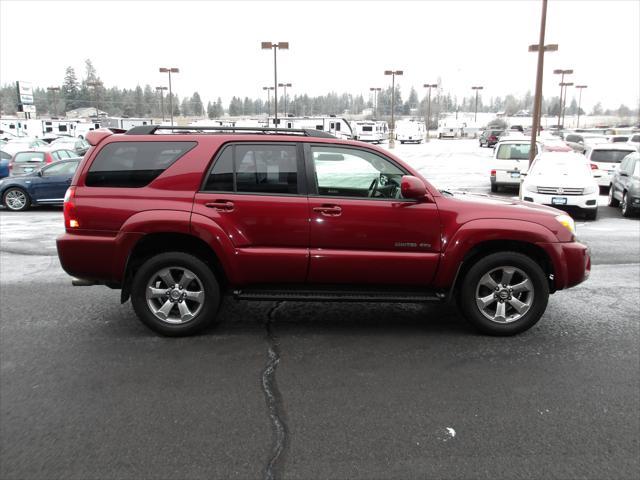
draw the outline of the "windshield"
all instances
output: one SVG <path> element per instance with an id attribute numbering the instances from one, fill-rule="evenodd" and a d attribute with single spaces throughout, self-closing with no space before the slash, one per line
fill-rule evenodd
<path id="1" fill-rule="evenodd" d="M 560 160 L 556 159 L 542 159 L 537 161 L 530 175 L 535 176 L 570 176 L 574 177 L 579 176 L 591 175 L 590 169 L 585 162 L 574 161 L 576 159 L 564 159 Z"/>
<path id="2" fill-rule="evenodd" d="M 632 150 L 593 150 L 591 157 L 591 161 L 597 162 L 610 163 L 620 163 L 624 157 L 628 155 Z"/>
<path id="3" fill-rule="evenodd" d="M 497 152 L 496 158 L 503 160 L 526 160 L 529 158 L 530 144 L 501 144 Z"/>

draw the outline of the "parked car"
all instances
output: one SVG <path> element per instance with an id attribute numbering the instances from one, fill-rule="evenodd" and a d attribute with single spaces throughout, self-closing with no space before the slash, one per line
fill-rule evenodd
<path id="1" fill-rule="evenodd" d="M 500 187 L 519 187 L 521 182 L 521 174 L 527 172 L 529 165 L 530 142 L 525 139 L 521 139 L 511 140 L 510 137 L 505 137 L 496 146 L 491 166 L 490 173 L 491 192 L 497 192 Z"/>
<path id="2" fill-rule="evenodd" d="M 613 144 L 610 143 L 606 144 L 598 144 L 587 148 L 585 155 L 590 164 L 593 175 L 599 186 L 608 189 L 615 169 L 626 156 L 630 153 L 636 151 L 633 147 L 625 143 L 621 143 Z"/>
<path id="3" fill-rule="evenodd" d="M 628 135 L 609 135 L 607 139 L 609 143 L 624 143 L 628 141 L 630 136 Z"/>
<path id="4" fill-rule="evenodd" d="M 479 143 L 480 147 L 492 147 L 498 143 L 498 138 L 504 134 L 504 130 L 500 129 L 494 129 L 488 130 L 483 131 L 479 138 Z"/>
<path id="5" fill-rule="evenodd" d="M 525 177 L 520 189 L 520 196 L 522 200 L 569 210 L 576 210 L 581 212 L 589 219 L 595 220 L 597 216 L 598 185 L 592 175 L 588 164 L 582 155 L 572 152 L 543 152 L 536 157 Z"/>
<path id="6" fill-rule="evenodd" d="M 623 216 L 628 217 L 640 213 L 640 153 L 635 152 L 625 156 L 620 165 L 615 171 L 612 177 L 609 190 L 608 205 L 611 207 L 620 207 Z"/>
<path id="7" fill-rule="evenodd" d="M 59 160 L 79 157 L 74 151 L 61 149 L 41 149 L 37 150 L 17 152 L 12 158 L 9 164 L 9 168 L 12 175 L 19 175 L 33 172 L 45 165 Z"/>
<path id="8" fill-rule="evenodd" d="M 11 211 L 22 211 L 36 205 L 62 205 L 65 193 L 70 184 L 80 160 L 78 157 L 68 160 L 63 160 L 43 167 L 31 173 L 19 176 L 14 176 L 0 180 L 0 197 L 4 206 Z"/>
<path id="9" fill-rule="evenodd" d="M 202 330 L 213 321 L 224 292 L 243 300 L 354 301 L 415 302 L 457 300 L 463 314 L 479 330 L 492 335 L 511 335 L 532 327 L 545 311 L 549 293 L 575 285 L 587 279 L 591 265 L 588 249 L 576 241 L 574 220 L 557 210 L 522 202 L 437 191 L 419 172 L 383 148 L 340 139 L 316 130 L 258 129 L 233 133 L 233 127 L 206 128 L 150 126 L 136 127 L 121 135 L 100 129 L 86 136 L 93 147 L 82 161 L 67 192 L 64 205 L 65 233 L 56 240 L 62 268 L 75 278 L 74 285 L 104 284 L 121 290 L 122 302 L 130 298 L 139 319 L 156 332 L 177 337 Z"/>
<path id="10" fill-rule="evenodd" d="M 2 146 L 2 150 L 11 155 L 15 155 L 17 152 L 24 151 L 32 150 L 48 146 L 48 144 L 41 139 L 33 138 L 18 137 L 13 140 L 9 140 L 6 144 Z"/>
<path id="11" fill-rule="evenodd" d="M 59 148 L 63 148 L 75 151 L 78 156 L 83 156 L 88 150 L 90 146 L 84 138 L 74 137 L 60 137 L 52 141 L 51 145 Z"/>
<path id="12" fill-rule="evenodd" d="M 630 136 L 630 137 L 627 142 L 627 144 L 628 144 L 635 147 L 639 152 L 640 150 L 640 133 L 635 133 Z"/>
<path id="13" fill-rule="evenodd" d="M 10 165 L 11 155 L 1 150 L 0 151 L 0 179 L 6 177 L 10 175 Z"/>

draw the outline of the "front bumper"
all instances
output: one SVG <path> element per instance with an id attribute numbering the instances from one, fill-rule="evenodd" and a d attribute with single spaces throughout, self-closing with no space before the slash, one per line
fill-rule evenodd
<path id="1" fill-rule="evenodd" d="M 521 194 L 523 200 L 528 201 L 561 209 L 564 207 L 569 207 L 584 210 L 592 210 L 597 209 L 598 201 L 598 192 L 586 195 L 572 195 L 550 194 L 541 194 L 528 191 L 523 191 Z M 559 199 L 567 199 L 565 200 L 557 200 Z"/>
<path id="2" fill-rule="evenodd" d="M 554 290 L 559 290 L 569 288 L 579 284 L 588 279 L 590 275 L 591 265 L 591 260 L 589 248 L 581 243 L 575 242 L 555 243 L 538 243 L 537 245 L 545 250 L 552 262 L 554 271 L 553 284 Z"/>

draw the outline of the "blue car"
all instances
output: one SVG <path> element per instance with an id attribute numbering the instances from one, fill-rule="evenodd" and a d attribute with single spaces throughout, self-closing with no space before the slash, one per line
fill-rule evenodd
<path id="1" fill-rule="evenodd" d="M 0 179 L 4 178 L 9 176 L 10 172 L 9 163 L 10 165 L 11 155 L 4 151 L 0 150 Z"/>
<path id="2" fill-rule="evenodd" d="M 24 211 L 31 206 L 44 205 L 62 205 L 66 191 L 79 164 L 80 158 L 58 161 L 48 165 L 30 174 L 10 177 L 0 180 L 0 197 L 4 206 L 11 211 Z"/>

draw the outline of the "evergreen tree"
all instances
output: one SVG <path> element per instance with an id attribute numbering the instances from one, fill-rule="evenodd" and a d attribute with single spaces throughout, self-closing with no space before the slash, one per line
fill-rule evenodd
<path id="1" fill-rule="evenodd" d="M 187 97 L 186 97 L 182 100 L 181 107 L 181 111 L 183 116 L 188 116 L 192 114 L 192 113 Z"/>
<path id="2" fill-rule="evenodd" d="M 209 101 L 207 105 L 207 115 L 209 119 L 213 119 L 215 116 L 215 105 L 213 104 Z"/>
<path id="3" fill-rule="evenodd" d="M 223 107 L 221 98 L 219 96 L 214 107 L 214 118 L 219 118 L 223 116 L 225 112 Z"/>
<path id="4" fill-rule="evenodd" d="M 68 66 L 65 71 L 65 75 L 63 84 L 62 89 L 62 95 L 66 104 L 66 108 L 70 110 L 78 107 L 79 84 L 77 78 L 74 68 L 70 66 Z"/>
<path id="5" fill-rule="evenodd" d="M 191 103 L 191 110 L 193 115 L 198 116 L 202 116 L 204 111 L 203 103 L 200 96 L 198 92 L 197 91 L 192 94 L 190 105 Z"/>

